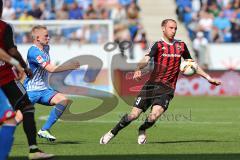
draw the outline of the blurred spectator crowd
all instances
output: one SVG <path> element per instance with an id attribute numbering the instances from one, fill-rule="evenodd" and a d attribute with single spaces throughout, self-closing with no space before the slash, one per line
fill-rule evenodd
<path id="1" fill-rule="evenodd" d="M 41 20 L 112 20 L 114 24 L 114 40 L 118 42 L 125 40 L 130 41 L 141 44 L 142 48 L 146 48 L 146 35 L 142 26 L 140 22 L 139 16 L 140 8 L 138 5 L 137 0 L 3 0 L 4 4 L 2 19 L 5 20 L 18 20 L 19 22 Z M 90 43 L 95 44 L 100 43 L 106 43 L 108 39 L 108 35 L 106 26 L 100 25 L 92 25 L 72 26 L 68 26 L 57 31 L 53 27 L 49 27 L 51 38 L 53 42 L 63 41 L 64 43 L 68 40 L 69 41 L 74 41 L 82 43 Z M 16 34 L 16 43 L 29 43 L 31 40 L 30 32 L 31 28 L 22 26 L 15 30 Z"/>
<path id="2" fill-rule="evenodd" d="M 200 39 L 204 39 L 203 41 L 201 40 L 203 44 L 210 43 L 221 43 L 236 42 L 240 42 L 240 0 L 176 0 L 177 8 L 178 19 L 184 23 L 188 31 L 191 40 Z"/>

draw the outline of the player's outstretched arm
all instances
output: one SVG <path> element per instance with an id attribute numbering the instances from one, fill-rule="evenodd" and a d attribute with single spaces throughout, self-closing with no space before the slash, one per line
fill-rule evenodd
<path id="1" fill-rule="evenodd" d="M 138 63 L 137 67 L 134 73 L 133 79 L 137 81 L 141 80 L 141 78 L 142 74 L 141 69 L 145 68 L 148 64 L 151 58 L 149 58 L 151 57 L 147 55 L 145 56 L 144 56 L 142 60 Z"/>
<path id="2" fill-rule="evenodd" d="M 68 63 L 63 65 L 57 66 L 53 64 L 49 63 L 51 64 L 46 65 L 45 69 L 49 72 L 53 73 L 54 72 L 60 72 L 70 70 L 74 70 L 80 67 L 80 63 L 77 61 L 71 61 L 71 63 Z"/>
<path id="3" fill-rule="evenodd" d="M 209 75 L 200 67 L 198 66 L 197 70 L 197 74 L 201 75 L 201 76 L 207 80 L 208 80 L 208 82 L 214 85 L 216 85 L 216 86 L 221 84 L 221 82 L 215 79 L 214 79 Z"/>

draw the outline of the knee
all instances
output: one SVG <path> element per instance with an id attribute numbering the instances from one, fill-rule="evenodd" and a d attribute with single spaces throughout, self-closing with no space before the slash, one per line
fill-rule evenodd
<path id="1" fill-rule="evenodd" d="M 33 105 L 31 104 L 26 104 L 28 105 L 24 105 L 24 107 L 22 107 L 19 111 L 18 109 L 16 113 L 19 114 L 17 115 L 24 114 L 30 112 L 34 113 L 35 111 L 35 109 Z"/>
<path id="2" fill-rule="evenodd" d="M 129 121 L 131 121 L 135 120 L 140 116 L 137 114 L 129 114 L 128 117 Z"/>
<path id="3" fill-rule="evenodd" d="M 17 123 L 17 124 L 21 123 L 23 119 L 23 115 L 21 111 L 19 110 L 16 111 L 15 119 Z"/>
<path id="4" fill-rule="evenodd" d="M 163 111 L 165 111 L 163 107 L 156 105 L 155 107 L 154 105 L 152 111 L 148 117 L 148 121 L 150 122 L 154 122 L 158 120 L 157 119 L 161 116 L 161 114 L 165 112 Z"/>
<path id="5" fill-rule="evenodd" d="M 157 121 L 158 117 L 159 119 L 160 114 L 155 114 L 157 113 L 153 114 L 153 113 L 149 115 L 148 120 L 149 122 L 153 122 Z"/>
<path id="6" fill-rule="evenodd" d="M 63 105 L 67 107 L 67 106 L 71 105 L 72 101 L 69 99 L 67 98 L 63 100 Z"/>
<path id="7" fill-rule="evenodd" d="M 69 106 L 72 102 L 72 100 L 71 100 L 64 96 L 65 97 L 61 97 L 59 100 L 59 104 L 63 105 L 64 106 Z"/>

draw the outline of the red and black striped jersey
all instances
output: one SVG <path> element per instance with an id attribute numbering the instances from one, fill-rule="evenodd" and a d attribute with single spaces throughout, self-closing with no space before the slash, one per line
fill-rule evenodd
<path id="1" fill-rule="evenodd" d="M 160 82 L 174 89 L 175 89 L 176 84 L 179 72 L 180 72 L 180 68 L 181 58 L 182 57 L 185 59 L 192 59 L 188 49 L 186 45 L 183 41 L 178 40 L 174 40 L 171 44 L 168 43 L 163 40 L 160 40 L 153 45 L 149 54 L 147 55 L 154 58 L 154 68 L 152 72 L 149 80 L 152 82 Z"/>
<path id="2" fill-rule="evenodd" d="M 1 20 L 0 21 L 0 48 L 1 48 L 7 52 L 7 50 L 13 47 L 15 47 L 13 40 L 13 32 L 11 26 L 5 22 Z M 2 61 L 0 61 L 0 86 L 4 85 L 15 79 L 15 75 L 12 69 L 13 66 L 9 64 Z"/>

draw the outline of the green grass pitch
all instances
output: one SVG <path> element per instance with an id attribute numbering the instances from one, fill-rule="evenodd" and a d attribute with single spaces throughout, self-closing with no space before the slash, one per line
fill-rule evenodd
<path id="1" fill-rule="evenodd" d="M 76 160 L 82 159 L 101 160 L 111 159 L 118 160 L 150 160 L 154 159 L 175 160 L 205 160 L 240 159 L 240 97 L 182 97 L 176 96 L 171 103 L 168 110 L 162 118 L 158 121 L 154 127 L 148 130 L 148 143 L 144 145 L 137 145 L 137 130 L 146 115 L 145 114 L 125 129 L 120 132 L 108 145 L 100 145 L 99 142 L 100 137 L 114 126 L 123 114 L 128 112 L 131 108 L 119 99 L 119 105 L 112 111 L 98 118 L 87 121 L 76 121 L 72 122 L 66 121 L 60 121 L 55 124 L 51 131 L 57 137 L 57 141 L 53 143 L 47 142 L 46 140 L 38 138 L 39 147 L 46 152 L 55 154 L 57 160 L 73 159 Z M 27 142 L 21 124 L 15 134 L 15 140 L 10 157 L 10 159 L 26 159 L 28 152 Z M 75 98 L 71 110 L 75 112 L 84 112 L 92 109 L 101 102 L 95 99 L 81 98 Z M 36 119 L 38 130 L 45 121 L 38 118 L 47 116 L 51 107 L 36 105 Z"/>

